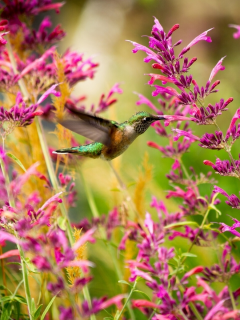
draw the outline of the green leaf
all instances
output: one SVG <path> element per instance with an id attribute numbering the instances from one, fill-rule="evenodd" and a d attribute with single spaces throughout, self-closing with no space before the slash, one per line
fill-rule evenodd
<path id="1" fill-rule="evenodd" d="M 21 263 L 17 262 L 9 262 L 4 265 L 6 265 L 13 264 L 21 266 Z"/>
<path id="2" fill-rule="evenodd" d="M 135 290 L 133 291 L 141 294 L 146 297 L 150 302 L 151 300 L 147 294 L 139 290 Z"/>
<path id="3" fill-rule="evenodd" d="M 197 257 L 197 255 L 187 252 L 186 253 L 182 253 L 181 256 L 188 257 L 195 257 L 193 258 Z"/>
<path id="4" fill-rule="evenodd" d="M 126 281 L 124 280 L 119 280 L 118 283 L 126 284 L 127 285 L 131 287 L 133 286 Z"/>
<path id="5" fill-rule="evenodd" d="M 41 309 L 43 305 L 42 304 L 40 305 L 39 306 L 35 312 L 34 315 L 34 320 L 36 320 L 40 315 Z"/>
<path id="6" fill-rule="evenodd" d="M 104 317 L 103 320 L 113 320 L 115 318 L 111 317 Z"/>
<path id="7" fill-rule="evenodd" d="M 109 190 L 111 191 L 118 192 L 122 191 L 121 190 L 117 188 L 113 188 L 111 189 Z"/>
<path id="8" fill-rule="evenodd" d="M 23 304 L 27 304 L 27 302 L 25 298 L 19 295 L 17 295 L 14 297 L 14 301 L 15 300 Z"/>
<path id="9" fill-rule="evenodd" d="M 64 231 L 66 230 L 66 218 L 60 216 L 60 217 L 57 218 L 57 223 L 60 229 Z"/>
<path id="10" fill-rule="evenodd" d="M 11 304 L 9 303 L 8 303 L 4 305 L 3 311 L 1 315 L 1 320 L 8 320 L 10 317 L 12 310 Z"/>
<path id="11" fill-rule="evenodd" d="M 114 320 L 115 320 L 119 318 L 120 311 L 118 309 L 114 317 Z"/>
<path id="12" fill-rule="evenodd" d="M 14 155 L 9 152 L 7 152 L 6 155 L 12 159 L 26 172 L 26 169 L 25 168 L 19 159 Z"/>
<path id="13" fill-rule="evenodd" d="M 184 226 L 194 226 L 199 227 L 199 224 L 197 222 L 193 221 L 182 221 L 184 222 L 173 223 L 168 225 L 164 227 L 164 229 L 168 229 Z"/>
<path id="14" fill-rule="evenodd" d="M 131 182 L 127 184 L 127 188 L 129 188 L 131 186 L 136 185 L 136 182 Z"/>
<path id="15" fill-rule="evenodd" d="M 54 301 L 57 295 L 55 295 L 50 301 L 46 308 L 45 309 L 40 319 L 40 320 L 44 320 L 45 317 L 47 313 Z"/>
<path id="16" fill-rule="evenodd" d="M 3 302 L 11 301 L 12 299 L 12 297 L 10 296 L 4 296 L 0 298 L 0 302 L 4 303 Z"/>
<path id="17" fill-rule="evenodd" d="M 209 207 L 211 209 L 216 211 L 216 218 L 218 218 L 218 214 L 220 216 L 221 215 L 221 211 L 217 209 L 215 205 L 214 204 L 210 204 Z"/>
<path id="18" fill-rule="evenodd" d="M 34 314 L 36 310 L 36 307 L 35 302 L 33 297 L 31 300 L 31 313 Z"/>

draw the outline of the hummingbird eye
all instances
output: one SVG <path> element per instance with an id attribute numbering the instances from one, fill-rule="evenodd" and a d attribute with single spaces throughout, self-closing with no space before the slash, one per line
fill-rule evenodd
<path id="1" fill-rule="evenodd" d="M 141 120 L 145 122 L 151 121 L 150 120 L 150 118 L 149 117 L 145 117 Z"/>

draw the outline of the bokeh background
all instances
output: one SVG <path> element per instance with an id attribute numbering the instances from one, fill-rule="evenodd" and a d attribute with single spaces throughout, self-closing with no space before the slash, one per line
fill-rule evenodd
<path id="1" fill-rule="evenodd" d="M 209 98 L 208 103 L 216 103 L 222 98 L 234 97 L 234 101 L 230 106 L 228 112 L 218 118 L 219 126 L 225 133 L 236 110 L 240 105 L 240 93 L 239 89 L 240 75 L 240 40 L 235 40 L 232 36 L 234 29 L 228 27 L 228 24 L 240 24 L 240 2 L 236 0 L 227 1 L 223 0 L 80 0 L 67 0 L 59 15 L 53 15 L 56 23 L 60 23 L 67 33 L 66 37 L 58 48 L 61 54 L 69 47 L 95 59 L 100 65 L 93 80 L 88 80 L 77 85 L 74 90 L 75 96 L 88 95 L 88 106 L 98 102 L 102 93 L 107 93 L 114 83 L 119 82 L 124 93 L 118 96 L 118 103 L 114 105 L 106 112 L 102 116 L 121 122 L 127 119 L 136 112 L 142 110 L 149 110 L 143 106 L 136 106 L 137 96 L 134 92 L 141 93 L 157 104 L 157 98 L 153 98 L 151 94 L 153 90 L 147 83 L 150 78 L 144 74 L 152 73 L 151 63 L 143 63 L 144 52 L 132 53 L 133 45 L 125 40 L 130 40 L 147 45 L 148 39 L 141 35 L 149 35 L 153 24 L 153 16 L 157 17 L 164 28 L 166 32 L 176 23 L 180 24 L 180 28 L 174 33 L 173 40 L 183 39 L 182 47 L 188 44 L 191 40 L 207 29 L 214 28 L 209 34 L 212 38 L 212 44 L 202 41 L 190 49 L 188 56 L 199 58 L 190 71 L 200 85 L 205 85 L 212 69 L 221 58 L 226 56 L 223 64 L 227 69 L 218 73 L 217 79 L 221 80 L 220 91 Z M 170 212 L 176 211 L 179 203 L 175 200 L 165 200 L 166 191 L 170 188 L 166 175 L 170 170 L 173 160 L 161 156 L 160 152 L 147 146 L 147 141 L 152 140 L 163 145 L 167 142 L 157 136 L 151 127 L 145 134 L 138 138 L 130 148 L 120 157 L 113 161 L 125 184 L 134 183 L 129 189 L 130 193 L 134 192 L 134 184 L 137 180 L 145 152 L 149 152 L 149 158 L 154 167 L 152 181 L 147 185 L 145 204 L 146 210 L 150 211 L 154 217 L 155 213 L 150 207 L 151 196 L 155 195 L 159 200 L 164 200 Z M 106 213 L 121 202 L 121 194 L 113 189 L 117 186 L 116 180 L 107 163 L 100 160 L 87 159 L 78 163 L 76 171 L 82 172 L 93 193 L 98 209 L 101 213 Z M 94 261 L 99 267 L 94 270 L 95 278 L 91 291 L 98 296 L 105 294 L 110 296 L 119 293 L 116 276 L 113 271 L 111 259 L 104 249 L 104 245 L 89 246 L 89 259 Z M 193 166 L 198 173 L 202 172 L 207 173 L 210 168 L 203 165 L 203 160 L 207 159 L 215 162 L 216 158 L 227 159 L 225 152 L 202 149 L 195 143 L 184 157 L 185 166 Z M 78 197 L 77 207 L 71 211 L 71 219 L 76 222 L 85 217 L 91 218 L 91 214 L 81 180 L 77 175 Z M 238 196 L 240 183 L 237 179 L 229 177 L 220 177 L 213 173 L 214 178 L 219 181 L 219 186 L 226 190 L 228 194 L 234 193 Z M 223 200 L 219 207 L 222 212 L 222 216 L 218 220 L 213 211 L 210 215 L 210 221 L 224 221 L 231 225 L 231 219 L 228 215 L 239 218 L 239 212 L 228 207 L 224 202 L 224 198 L 219 197 Z M 215 256 L 211 248 L 193 250 L 200 256 L 199 262 L 189 261 L 189 265 L 195 265 L 200 263 L 204 265 L 212 265 L 215 261 Z M 201 135 L 205 132 L 213 132 L 214 127 L 192 126 L 194 134 Z M 188 249 L 190 243 L 178 239 L 174 244 L 184 250 Z M 208 184 L 201 186 L 202 195 L 211 194 L 213 186 Z M 234 158 L 238 160 L 239 148 L 239 141 L 233 147 Z M 239 279 L 235 277 L 233 286 L 239 287 Z M 235 255 L 240 251 L 236 249 Z"/>

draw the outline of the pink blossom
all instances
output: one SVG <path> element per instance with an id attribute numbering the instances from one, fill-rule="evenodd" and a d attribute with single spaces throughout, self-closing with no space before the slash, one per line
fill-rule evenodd
<path id="1" fill-rule="evenodd" d="M 12 181 L 10 185 L 10 187 L 15 195 L 19 193 L 20 192 L 22 187 L 27 181 L 31 175 L 37 175 L 37 171 L 36 170 L 37 166 L 39 166 L 39 165 L 38 161 L 37 163 L 33 164 L 26 172 L 17 179 L 17 181 Z"/>
<path id="2" fill-rule="evenodd" d="M 56 48 L 55 46 L 54 46 L 45 51 L 45 52 L 40 58 L 36 59 L 31 63 L 26 66 L 17 77 L 15 81 L 17 82 L 20 79 L 27 74 L 32 70 L 36 68 L 41 65 L 41 64 L 45 62 L 45 60 L 55 52 Z"/>
<path id="3" fill-rule="evenodd" d="M 213 164 L 212 162 L 208 160 L 205 160 L 202 162 L 206 165 L 213 167 L 214 166 L 214 162 Z"/>
<path id="4" fill-rule="evenodd" d="M 147 227 L 149 231 L 150 234 L 153 234 L 154 225 L 150 214 L 147 212 L 146 215 L 144 223 L 145 227 Z"/>
<path id="5" fill-rule="evenodd" d="M 0 255 L 0 259 L 4 259 L 9 257 L 16 256 L 20 257 L 19 250 L 17 249 L 13 250 L 11 250 L 4 253 Z"/>
<path id="6" fill-rule="evenodd" d="M 225 232 L 228 231 L 234 235 L 240 237 L 240 233 L 237 231 L 235 229 L 240 227 L 240 221 L 236 220 L 238 219 L 233 218 L 232 219 L 234 222 L 235 223 L 231 226 L 229 226 L 224 223 L 220 223 L 221 227 L 220 228 L 221 232 Z"/>
<path id="7" fill-rule="evenodd" d="M 172 129 L 172 131 L 178 133 L 176 134 L 178 135 L 174 136 L 174 141 L 176 141 L 182 136 L 183 136 L 193 141 L 199 141 L 200 139 L 200 138 L 194 135 L 190 132 L 189 131 L 185 131 L 178 129 Z"/>
<path id="8" fill-rule="evenodd" d="M 34 13 L 37 14 L 40 12 L 52 10 L 55 10 L 57 14 L 58 13 L 60 12 L 60 8 L 66 3 L 64 2 L 58 2 L 60 3 L 55 3 L 44 5 L 34 9 Z"/>
<path id="9" fill-rule="evenodd" d="M 139 105 L 137 106 L 144 104 L 145 104 L 153 110 L 158 114 L 162 114 L 162 113 L 159 109 L 158 110 L 155 106 L 151 101 L 141 94 L 134 92 L 134 93 L 138 95 L 139 99 L 136 103 L 136 105 Z"/>
<path id="10" fill-rule="evenodd" d="M 69 267 L 78 267 L 82 268 L 82 269 L 85 273 L 89 272 L 88 266 L 89 267 L 93 267 L 95 266 L 94 263 L 87 260 L 74 260 L 63 264 L 63 266 L 64 268 Z"/>
<path id="11" fill-rule="evenodd" d="M 9 241 L 15 243 L 19 243 L 19 240 L 18 242 L 17 238 L 10 234 L 4 231 L 0 231 L 0 243 L 4 241 Z"/>
<path id="12" fill-rule="evenodd" d="M 184 280 L 195 274 L 200 273 L 205 269 L 201 266 L 198 266 L 194 268 L 189 271 L 185 274 L 183 278 Z"/>
<path id="13" fill-rule="evenodd" d="M 195 38 L 183 49 L 179 55 L 179 57 L 180 57 L 189 50 L 192 46 L 196 44 L 200 41 L 203 40 L 208 42 L 212 42 L 211 37 L 207 36 L 207 33 L 213 29 L 212 27 L 211 29 L 209 29 L 201 34 Z"/>
<path id="14" fill-rule="evenodd" d="M 180 167 L 180 162 L 176 159 L 173 164 L 172 167 L 173 170 L 179 169 Z"/>
<path id="15" fill-rule="evenodd" d="M 51 94 L 55 95 L 57 97 L 61 96 L 61 93 L 55 90 L 54 89 L 60 84 L 55 84 L 53 85 L 41 96 L 37 102 L 37 104 L 40 104 Z"/>
<path id="16" fill-rule="evenodd" d="M 235 113 L 232 119 L 228 129 L 227 131 L 227 135 L 229 134 L 230 136 L 231 132 L 231 131 L 236 122 L 240 117 L 240 107 Z"/>
<path id="17" fill-rule="evenodd" d="M 140 51 L 144 51 L 147 55 L 148 56 L 144 58 L 144 62 L 148 63 L 149 61 L 154 60 L 161 65 L 162 63 L 162 62 L 159 58 L 157 54 L 153 51 L 145 46 L 142 45 L 132 41 L 128 40 L 125 41 L 131 42 L 134 46 L 135 48 L 131 51 L 134 53 L 138 52 L 140 49 Z"/>
<path id="18" fill-rule="evenodd" d="M 105 309 L 114 304 L 116 305 L 119 310 L 120 308 L 121 310 L 122 306 L 121 300 L 127 297 L 127 295 L 125 294 L 120 294 L 116 296 L 114 296 L 114 297 L 102 302 L 100 305 L 100 309 Z"/>
<path id="19" fill-rule="evenodd" d="M 82 236 L 80 238 L 73 246 L 73 250 L 75 251 L 80 247 L 86 243 L 88 241 L 92 243 L 93 243 L 97 240 L 91 236 L 95 233 L 96 229 L 97 228 L 93 228 L 89 230 Z"/>
<path id="20" fill-rule="evenodd" d="M 148 83 L 148 84 L 152 85 L 156 80 L 158 80 L 162 81 L 163 84 L 170 82 L 170 83 L 174 83 L 174 79 L 169 78 L 165 76 L 157 74 L 151 74 L 153 73 L 149 74 L 148 74 L 151 78 Z"/>
<path id="21" fill-rule="evenodd" d="M 210 83 L 214 77 L 218 72 L 218 71 L 222 70 L 221 71 L 225 70 L 225 68 L 226 67 L 222 66 L 222 62 L 225 57 L 224 57 L 222 58 L 221 58 L 213 69 L 210 75 L 209 79 Z"/>
<path id="22" fill-rule="evenodd" d="M 132 307 L 135 308 L 143 307 L 146 308 L 159 308 L 159 305 L 156 304 L 150 301 L 141 299 L 137 299 L 139 300 L 132 300 Z"/>
<path id="23" fill-rule="evenodd" d="M 195 122 L 196 122 L 196 119 L 194 118 L 188 117 L 177 115 L 164 115 L 164 117 L 166 120 L 165 122 L 164 120 L 164 125 L 167 126 L 169 126 L 170 122 L 179 121 L 190 121 L 188 120 Z"/>
<path id="24" fill-rule="evenodd" d="M 229 24 L 229 27 L 236 28 L 237 30 L 233 35 L 234 38 L 237 39 L 240 37 L 240 26 L 238 25 L 233 24 Z"/>
<path id="25" fill-rule="evenodd" d="M 64 192 L 60 192 L 58 193 L 50 198 L 51 199 L 48 199 L 38 211 L 39 212 L 41 212 L 48 206 L 53 202 L 55 202 L 62 203 L 62 199 L 58 197 Z"/>

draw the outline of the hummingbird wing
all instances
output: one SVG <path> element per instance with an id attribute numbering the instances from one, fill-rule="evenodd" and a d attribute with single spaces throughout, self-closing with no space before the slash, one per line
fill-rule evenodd
<path id="1" fill-rule="evenodd" d="M 67 108 L 70 110 L 73 115 L 69 115 L 68 118 L 59 121 L 60 124 L 66 128 L 74 132 L 83 136 L 96 142 L 100 142 L 108 146 L 111 144 L 111 136 L 110 134 L 114 127 L 117 128 L 116 123 L 99 117 L 91 113 L 86 112 L 81 110 L 77 110 L 68 106 Z"/>

